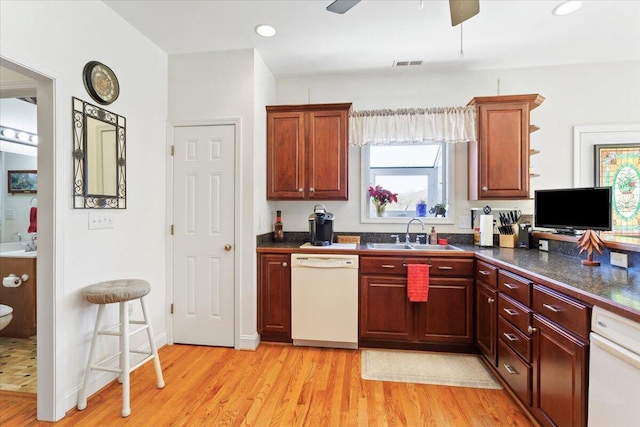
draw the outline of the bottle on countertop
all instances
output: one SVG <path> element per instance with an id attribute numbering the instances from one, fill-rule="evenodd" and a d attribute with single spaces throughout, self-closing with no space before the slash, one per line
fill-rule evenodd
<path id="1" fill-rule="evenodd" d="M 479 246 L 480 242 L 480 228 L 478 227 L 477 226 L 474 230 L 474 245 Z"/>
<path id="2" fill-rule="evenodd" d="M 429 236 L 429 243 L 433 245 L 436 245 L 437 243 L 437 234 L 434 226 L 433 225 Z"/>
<path id="3" fill-rule="evenodd" d="M 284 241 L 284 237 L 283 224 L 281 220 L 281 212 L 279 209 L 276 214 L 276 221 L 274 227 L 274 236 L 273 238 L 275 242 L 280 242 Z"/>

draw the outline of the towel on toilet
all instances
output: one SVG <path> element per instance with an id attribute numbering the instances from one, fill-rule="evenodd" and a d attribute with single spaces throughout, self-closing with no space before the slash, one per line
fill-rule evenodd
<path id="1" fill-rule="evenodd" d="M 31 207 L 30 212 L 30 217 L 29 219 L 30 223 L 28 229 L 28 233 L 36 233 L 37 231 L 37 207 Z"/>
<path id="2" fill-rule="evenodd" d="M 407 264 L 408 279 L 407 290 L 408 297 L 411 302 L 427 302 L 428 298 L 429 284 L 429 264 Z"/>

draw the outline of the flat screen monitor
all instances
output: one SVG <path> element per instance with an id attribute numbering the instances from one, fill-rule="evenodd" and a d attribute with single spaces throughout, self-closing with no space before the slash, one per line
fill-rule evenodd
<path id="1" fill-rule="evenodd" d="M 535 226 L 543 228 L 555 228 L 561 233 L 571 233 L 575 230 L 611 230 L 612 224 L 612 192 L 611 187 L 596 187 L 594 188 L 578 188 L 537 190 L 534 194 L 534 203 L 535 207 L 534 218 Z"/>

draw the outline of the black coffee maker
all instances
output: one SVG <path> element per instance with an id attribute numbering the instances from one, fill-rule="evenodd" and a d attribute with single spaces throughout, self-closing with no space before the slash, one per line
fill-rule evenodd
<path id="1" fill-rule="evenodd" d="M 327 246 L 332 244 L 333 238 L 333 228 L 334 214 L 326 212 L 326 207 L 323 205 L 314 205 L 314 212 L 309 217 L 309 238 L 312 245 L 317 246 Z"/>

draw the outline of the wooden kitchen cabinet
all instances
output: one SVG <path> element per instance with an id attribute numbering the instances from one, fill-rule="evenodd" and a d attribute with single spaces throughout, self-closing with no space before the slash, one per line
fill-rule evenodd
<path id="1" fill-rule="evenodd" d="M 530 124 L 530 112 L 544 101 L 544 97 L 537 94 L 478 97 L 471 100 L 468 105 L 477 105 L 477 141 L 473 141 L 468 144 L 468 200 L 499 199 L 530 199 L 529 173 L 530 133 L 539 128 Z"/>
<path id="2" fill-rule="evenodd" d="M 258 331 L 261 335 L 261 341 L 292 342 L 291 335 L 291 271 L 289 254 L 259 254 L 258 263 L 259 267 L 258 282 Z"/>
<path id="3" fill-rule="evenodd" d="M 351 102 L 341 104 L 319 104 L 267 106 L 267 200 L 348 200 L 348 113 L 351 107 Z"/>
<path id="4" fill-rule="evenodd" d="M 476 320 L 475 324 L 476 328 L 476 345 L 490 363 L 495 367 L 497 362 L 497 307 L 498 294 L 497 287 L 497 280 L 498 268 L 482 261 L 476 261 L 476 287 L 475 294 Z"/>
<path id="5" fill-rule="evenodd" d="M 388 346 L 394 347 L 400 343 L 405 343 L 404 347 L 409 347 L 412 343 L 417 349 L 422 344 L 464 346 L 473 344 L 473 278 L 474 259 L 452 258 L 433 258 L 429 257 L 411 258 L 376 256 L 362 256 L 360 260 L 360 338 L 363 345 Z M 426 263 L 430 264 L 430 281 L 428 303 L 411 303 L 407 295 L 407 264 Z"/>

